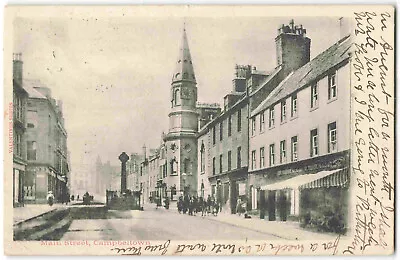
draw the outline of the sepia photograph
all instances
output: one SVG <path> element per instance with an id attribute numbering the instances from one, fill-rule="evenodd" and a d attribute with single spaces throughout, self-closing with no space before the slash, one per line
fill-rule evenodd
<path id="1" fill-rule="evenodd" d="M 5 231 L 6 254 L 125 255 L 329 255 L 392 254 L 394 249 L 394 8 L 390 6 L 283 7 L 219 6 L 85 6 L 7 6 L 6 10 L 5 67 L 5 157 L 4 197 Z"/>

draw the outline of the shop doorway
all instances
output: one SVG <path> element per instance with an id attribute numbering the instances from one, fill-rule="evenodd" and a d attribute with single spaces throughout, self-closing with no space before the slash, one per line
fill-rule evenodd
<path id="1" fill-rule="evenodd" d="M 237 197 L 238 189 L 238 183 L 237 185 L 236 181 L 232 181 L 231 184 L 231 214 L 236 214 L 236 207 L 237 201 L 238 195 Z"/>
<path id="2" fill-rule="evenodd" d="M 280 221 L 287 221 L 287 217 L 290 210 L 290 208 L 288 194 L 287 190 L 280 190 L 279 193 L 278 201 L 278 205 L 279 215 Z"/>
<path id="3" fill-rule="evenodd" d="M 276 192 L 274 191 L 269 191 L 268 194 L 268 201 L 267 205 L 268 209 L 268 217 L 269 221 L 275 221 L 276 219 Z"/>

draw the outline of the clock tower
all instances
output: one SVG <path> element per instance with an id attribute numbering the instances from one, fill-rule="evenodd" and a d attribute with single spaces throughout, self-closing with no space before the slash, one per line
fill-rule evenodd
<path id="1" fill-rule="evenodd" d="M 166 182 L 167 194 L 173 201 L 181 194 L 188 194 L 192 195 L 197 194 L 197 147 L 196 134 L 198 130 L 198 114 L 196 109 L 197 95 L 196 79 L 195 75 L 187 37 L 186 30 L 184 27 L 182 39 L 182 43 L 176 63 L 176 67 L 172 76 L 170 99 L 169 130 L 164 139 L 166 145 L 167 175 Z"/>

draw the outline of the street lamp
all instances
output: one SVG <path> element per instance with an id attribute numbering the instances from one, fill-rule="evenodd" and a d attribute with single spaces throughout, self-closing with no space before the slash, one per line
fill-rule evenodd
<path id="1" fill-rule="evenodd" d="M 219 179 L 217 179 L 217 203 L 221 203 L 222 201 L 222 189 L 221 191 L 222 185 L 222 181 Z"/>

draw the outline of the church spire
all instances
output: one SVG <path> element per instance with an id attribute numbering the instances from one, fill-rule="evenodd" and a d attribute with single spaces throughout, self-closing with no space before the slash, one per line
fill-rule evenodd
<path id="1" fill-rule="evenodd" d="M 182 40 L 182 44 L 179 52 L 178 59 L 176 64 L 176 68 L 173 75 L 172 82 L 172 83 L 184 80 L 186 81 L 190 81 L 196 83 L 195 75 L 194 71 L 187 38 L 185 23 L 184 24 Z"/>

